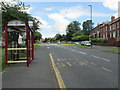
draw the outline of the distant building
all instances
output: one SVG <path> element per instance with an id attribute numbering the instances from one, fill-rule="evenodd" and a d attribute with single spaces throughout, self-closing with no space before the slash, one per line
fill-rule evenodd
<path id="1" fill-rule="evenodd" d="M 91 32 L 91 36 L 94 38 L 98 38 L 107 39 L 109 41 L 113 41 L 120 42 L 120 17 L 116 18 L 114 17 L 116 16 L 112 16 L 111 19 L 111 21 L 107 21 L 102 23 L 103 24 L 99 24 L 94 28 L 93 28 Z"/>

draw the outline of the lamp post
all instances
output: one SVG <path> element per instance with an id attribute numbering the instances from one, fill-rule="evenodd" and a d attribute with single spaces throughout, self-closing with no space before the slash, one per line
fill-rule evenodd
<path id="1" fill-rule="evenodd" d="M 90 19 L 91 21 L 90 28 L 92 31 L 92 5 L 88 5 L 90 8 Z M 89 39 L 91 42 L 91 46 L 92 48 L 92 44 L 91 35 L 89 35 Z"/>
<path id="2" fill-rule="evenodd" d="M 88 5 L 90 8 L 90 19 L 92 22 L 92 5 Z M 91 26 L 92 26 L 92 25 L 91 24 Z M 92 28 L 91 27 L 91 29 L 92 29 Z"/>

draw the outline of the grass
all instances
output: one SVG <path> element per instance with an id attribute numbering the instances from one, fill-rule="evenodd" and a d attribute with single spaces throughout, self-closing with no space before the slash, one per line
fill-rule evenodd
<path id="1" fill-rule="evenodd" d="M 5 68 L 6 67 L 5 60 L 5 56 L 4 52 L 5 54 L 5 49 L 4 48 L 0 48 L 0 72 L 2 72 Z"/>
<path id="2" fill-rule="evenodd" d="M 94 49 L 96 47 L 86 46 L 81 45 L 69 44 L 61 44 L 64 45 L 74 46 L 82 48 Z"/>
<path id="3" fill-rule="evenodd" d="M 102 49 L 101 51 L 113 53 L 117 53 L 120 54 L 120 48 L 116 48 L 118 49 Z"/>
<path id="4" fill-rule="evenodd" d="M 0 72 L 1 72 L 6 68 L 5 59 L 5 48 L 0 48 Z M 21 58 L 26 57 L 26 53 L 25 55 L 26 52 L 21 51 L 21 53 L 19 54 Z M 34 47 L 36 49 L 42 44 L 36 44 L 35 42 Z"/>
<path id="5" fill-rule="evenodd" d="M 35 50 L 42 44 L 37 43 L 34 43 L 34 48 Z"/>

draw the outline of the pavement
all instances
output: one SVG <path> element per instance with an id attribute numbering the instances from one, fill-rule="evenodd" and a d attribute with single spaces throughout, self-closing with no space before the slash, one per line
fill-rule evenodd
<path id="1" fill-rule="evenodd" d="M 65 88 L 118 88 L 118 56 L 119 54 L 104 52 L 101 51 L 97 49 L 89 49 L 76 47 L 64 45 L 52 44 L 44 44 L 41 46 L 35 52 L 35 60 L 31 63 L 30 67 L 28 67 L 21 65 L 15 64 L 8 68 L 6 70 L 3 74 L 3 88 L 58 88 L 60 85 L 62 88 L 62 83 Z"/>
<path id="2" fill-rule="evenodd" d="M 5 88 L 56 88 L 60 87 L 58 86 L 56 78 L 53 70 L 51 66 L 51 63 L 50 63 L 48 51 L 46 46 L 42 46 L 38 48 L 35 52 L 35 60 L 31 63 L 30 67 L 26 67 L 26 64 L 16 64 L 10 65 L 10 67 L 6 69 L 7 70 L 3 73 L 2 78 L 2 87 Z"/>

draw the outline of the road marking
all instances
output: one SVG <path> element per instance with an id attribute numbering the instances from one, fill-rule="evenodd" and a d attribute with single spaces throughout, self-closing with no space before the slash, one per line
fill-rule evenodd
<path id="1" fill-rule="evenodd" d="M 111 60 L 103 58 L 93 55 L 90 56 L 101 59 L 107 61 L 111 61 Z"/>
<path id="2" fill-rule="evenodd" d="M 113 72 L 111 70 L 104 67 L 101 67 L 102 69 L 108 71 L 109 72 Z"/>
<path id="3" fill-rule="evenodd" d="M 82 54 L 86 54 L 88 53 L 82 52 L 78 52 Z"/>
<path id="4" fill-rule="evenodd" d="M 51 47 L 46 47 L 49 49 Z"/>
<path id="5" fill-rule="evenodd" d="M 58 63 L 59 61 L 61 60 L 57 58 Z"/>
<path id="6" fill-rule="evenodd" d="M 68 62 L 66 63 L 70 66 L 73 66 Z"/>
<path id="7" fill-rule="evenodd" d="M 93 65 L 97 65 L 95 63 L 91 62 L 89 62 Z"/>
<path id="8" fill-rule="evenodd" d="M 61 75 L 58 69 L 55 64 L 54 60 L 51 53 L 49 53 L 49 55 L 52 65 L 53 68 L 58 82 L 59 86 L 61 89 L 62 90 L 63 88 L 67 88 L 66 87 L 63 80 Z"/>
<path id="9" fill-rule="evenodd" d="M 62 64 L 63 67 L 66 65 Z"/>
<path id="10" fill-rule="evenodd" d="M 82 65 L 86 65 L 86 63 L 80 61 L 79 64 Z"/>

